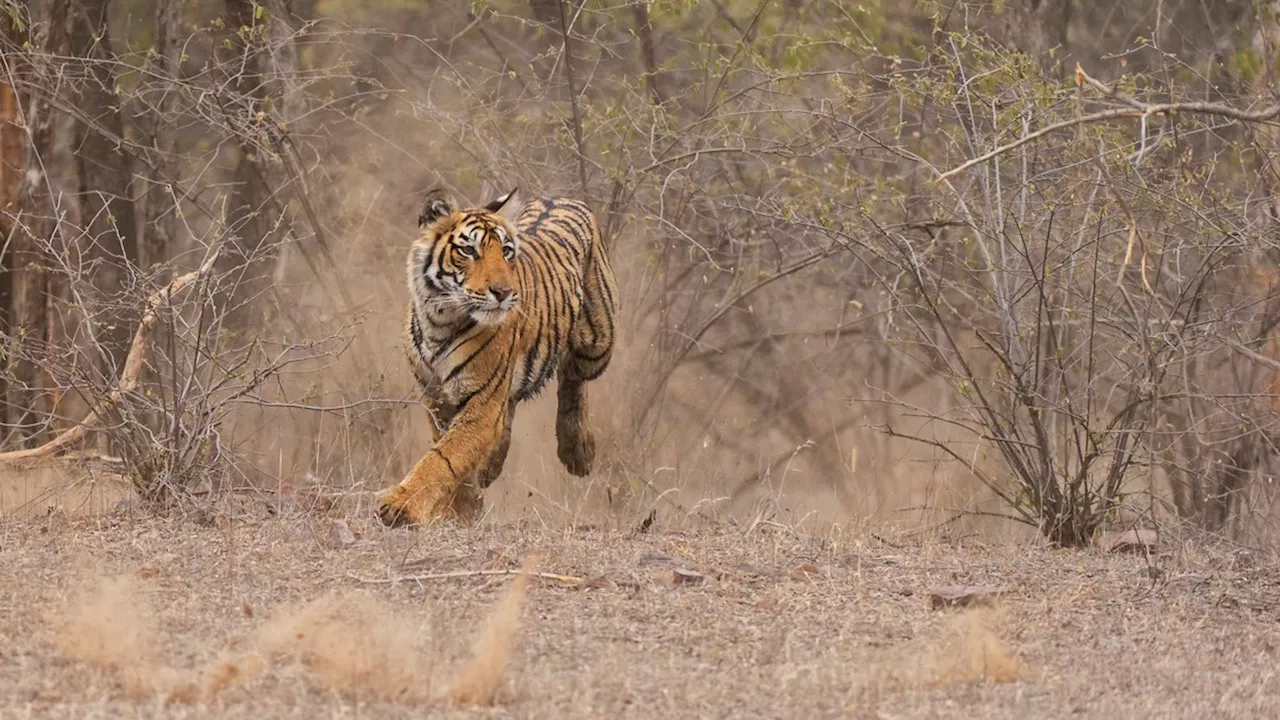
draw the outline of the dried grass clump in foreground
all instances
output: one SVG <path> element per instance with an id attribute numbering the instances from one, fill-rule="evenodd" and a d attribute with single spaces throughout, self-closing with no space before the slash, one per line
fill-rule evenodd
<path id="1" fill-rule="evenodd" d="M 411 639 L 418 634 L 391 605 L 373 596 L 355 592 L 329 594 L 299 609 L 283 612 L 265 626 L 262 637 L 263 649 L 272 654 L 291 654 L 298 661 L 316 671 L 328 689 L 345 694 L 369 693 L 384 700 L 423 703 L 439 696 L 433 691 L 437 665 Z M 530 556 L 515 579 L 507 586 L 472 647 L 471 657 L 457 674 L 457 678 L 446 697 L 449 702 L 470 705 L 487 705 L 494 702 L 519 624 L 521 605 L 536 557 Z"/>
<path id="2" fill-rule="evenodd" d="M 346 695 L 369 694 L 384 700 L 418 702 L 430 699 L 433 663 L 419 650 L 413 639 L 418 634 L 393 607 L 378 598 L 362 593 L 348 591 L 328 594 L 299 608 L 285 608 L 264 625 L 260 638 L 263 650 L 273 656 L 284 656 L 313 670 L 327 689 Z"/>
<path id="3" fill-rule="evenodd" d="M 199 669 L 174 668 L 161 660 L 159 635 L 149 603 L 129 577 L 111 577 L 82 589 L 63 612 L 50 616 L 58 648 L 65 656 L 105 669 L 113 675 L 130 698 L 137 700 L 158 698 L 165 702 L 204 702 L 231 685 L 264 669 L 264 658 L 300 663 L 314 672 L 326 689 L 348 696 L 368 696 L 394 702 L 428 702 L 435 700 L 471 705 L 488 705 L 495 699 L 519 625 L 521 606 L 535 558 L 531 556 L 503 593 L 471 649 L 471 657 L 457 673 L 452 689 L 443 694 L 433 691 L 439 663 L 421 649 L 415 639 L 421 635 L 399 610 L 378 597 L 354 591 L 332 592 L 299 607 L 285 607 L 260 627 L 257 638 L 262 655 L 226 656 Z"/>
<path id="4" fill-rule="evenodd" d="M 961 612 L 947 619 L 938 633 L 906 644 L 885 661 L 872 678 L 872 682 L 880 686 L 899 687 L 941 687 L 954 684 L 992 682 L 1010 682 L 1018 678 L 1019 661 L 1007 644 L 992 628 L 998 626 L 1002 614 L 998 608 L 980 608 Z"/>
<path id="5" fill-rule="evenodd" d="M 488 621 L 473 646 L 472 657 L 460 671 L 451 694 L 451 700 L 455 703 L 465 705 L 487 705 L 493 702 L 519 625 L 521 608 L 529 579 L 538 558 L 530 554 L 522 565 L 521 571 L 508 586 L 497 603 Z"/>
<path id="6" fill-rule="evenodd" d="M 206 700 L 235 681 L 258 671 L 262 665 L 255 656 L 219 659 L 200 669 L 175 668 L 162 660 L 161 648 L 150 605 L 129 577 L 108 577 L 82 588 L 64 610 L 51 616 L 48 621 L 56 628 L 55 643 L 66 656 L 105 669 L 115 677 L 128 696 L 137 699 L 158 698 L 165 702 L 193 702 Z"/>

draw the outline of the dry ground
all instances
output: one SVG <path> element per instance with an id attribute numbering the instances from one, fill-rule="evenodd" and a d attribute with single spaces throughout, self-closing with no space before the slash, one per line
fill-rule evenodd
<path id="1" fill-rule="evenodd" d="M 1277 665 L 1280 566 L 1268 554 L 1188 544 L 1165 546 L 1156 558 L 933 539 L 923 542 L 841 534 L 805 535 L 780 526 L 657 522 L 644 533 L 624 528 L 492 522 L 473 529 L 386 530 L 359 513 L 346 520 L 355 537 L 343 545 L 327 516 L 297 511 L 273 515 L 246 512 L 192 521 L 123 512 L 93 516 L 0 519 L 0 717 L 409 717 L 477 714 L 516 717 L 1280 717 Z M 928 591 L 954 585 L 1003 587 L 1003 597 L 991 607 L 931 610 Z M 513 570 L 536 551 L 538 571 L 583 579 L 533 578 L 521 601 L 509 575 L 444 576 L 452 571 Z M 476 708 L 448 703 L 463 682 L 482 700 L 493 690 L 492 706 Z"/>

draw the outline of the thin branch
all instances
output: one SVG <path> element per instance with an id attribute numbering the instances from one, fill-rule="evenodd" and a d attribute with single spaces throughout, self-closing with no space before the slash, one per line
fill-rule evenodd
<path id="1" fill-rule="evenodd" d="M 1268 122 L 1280 118 L 1280 105 L 1273 105 L 1262 110 L 1251 112 L 1223 104 L 1203 102 L 1185 102 L 1146 104 L 1123 95 L 1088 75 L 1078 64 L 1075 78 L 1078 85 L 1085 84 L 1104 90 L 1108 95 L 1125 103 L 1127 107 L 1108 110 L 1081 116 L 1049 125 L 990 151 L 938 176 L 933 182 L 940 183 L 975 166 L 986 162 L 1047 135 L 1079 125 L 1129 117 L 1145 118 L 1158 115 L 1171 115 L 1180 112 L 1220 116 L 1242 122 L 1257 123 Z"/>
<path id="2" fill-rule="evenodd" d="M 1224 339 L 1223 342 L 1234 351 L 1253 361 L 1275 370 L 1280 371 L 1280 361 L 1261 354 L 1236 341 L 1229 339 Z"/>

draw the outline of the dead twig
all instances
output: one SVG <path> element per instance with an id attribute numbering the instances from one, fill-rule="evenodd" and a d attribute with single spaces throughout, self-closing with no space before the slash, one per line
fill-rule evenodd
<path id="1" fill-rule="evenodd" d="M 413 581 L 420 582 L 480 577 L 525 576 L 532 578 L 555 581 L 568 585 L 579 585 L 585 583 L 587 579 L 582 577 L 543 572 L 528 571 L 520 569 L 500 569 L 496 570 L 471 570 L 405 575 L 388 578 L 365 578 L 349 572 L 347 577 L 363 584 L 393 584 L 404 581 Z"/>

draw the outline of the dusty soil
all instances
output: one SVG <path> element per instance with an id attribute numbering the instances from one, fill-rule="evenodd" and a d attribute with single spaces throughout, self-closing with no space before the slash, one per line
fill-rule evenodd
<path id="1" fill-rule="evenodd" d="M 1166 545 L 1153 557 L 952 542 L 803 534 L 770 523 L 668 526 L 661 518 L 643 534 L 631 529 L 492 523 L 469 529 L 385 530 L 362 515 L 343 520 L 353 535 L 344 539 L 331 518 L 312 513 L 183 520 L 120 511 L 93 517 L 0 520 L 0 717 L 407 717 L 475 714 L 520 717 L 1280 717 L 1280 682 L 1275 671 L 1280 643 L 1280 565 L 1270 555 L 1221 547 Z M 953 585 L 1002 589 L 994 601 L 966 608 L 931 609 L 930 592 Z M 542 577 L 530 579 L 521 604 L 510 574 L 534 551 Z M 478 684 L 480 708 L 450 703 L 465 683 Z"/>

